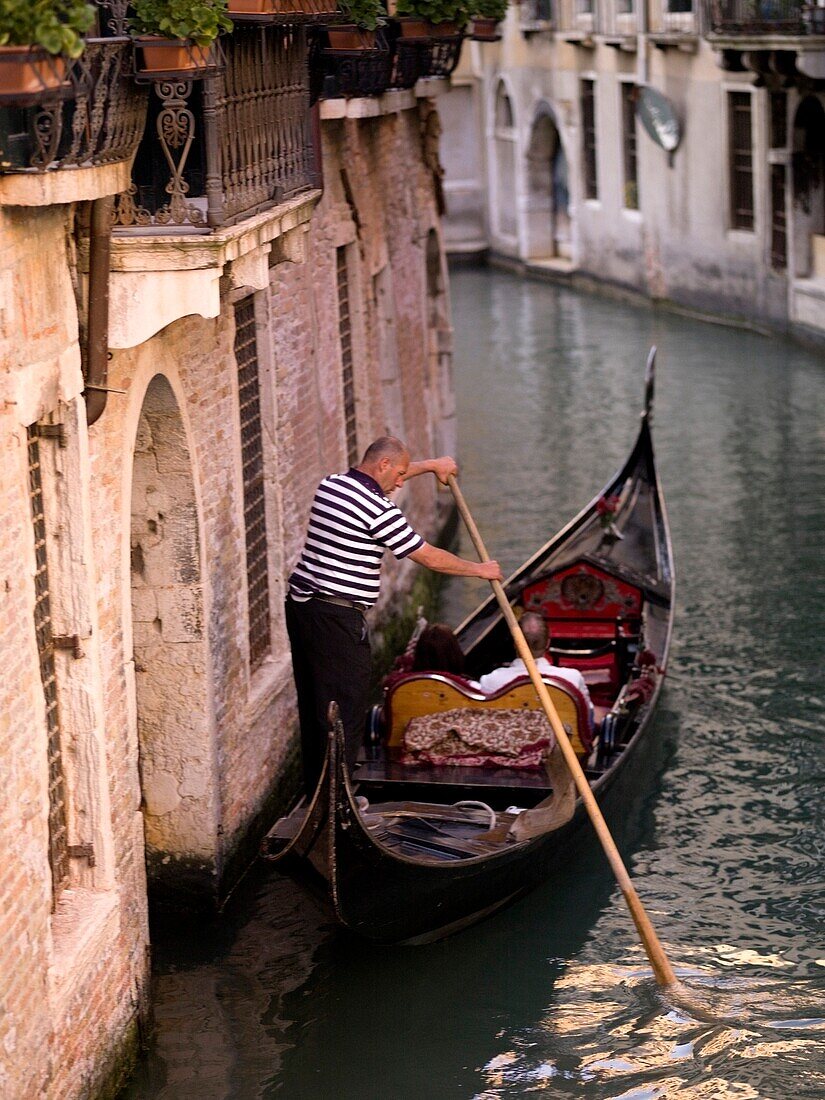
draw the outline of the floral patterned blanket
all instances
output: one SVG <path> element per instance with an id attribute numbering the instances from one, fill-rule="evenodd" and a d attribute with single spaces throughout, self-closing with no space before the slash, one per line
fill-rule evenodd
<path id="1" fill-rule="evenodd" d="M 544 756 L 554 747 L 553 733 L 543 712 L 521 709 L 492 709 L 457 708 L 411 719 L 405 732 L 402 759 L 404 764 L 429 764 L 443 766 L 485 766 L 542 769 Z"/>

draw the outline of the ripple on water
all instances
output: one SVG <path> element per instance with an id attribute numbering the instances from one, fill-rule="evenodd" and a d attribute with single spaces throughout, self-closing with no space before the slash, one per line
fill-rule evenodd
<path id="1" fill-rule="evenodd" d="M 787 1096 L 791 1078 L 795 1097 L 822 1096 L 821 1039 L 810 1033 L 822 1031 L 825 1023 L 820 1017 L 771 1019 L 784 1008 L 805 1003 L 805 982 L 797 986 L 792 998 L 786 985 L 740 976 L 727 978 L 695 971 L 679 971 L 687 995 L 672 1009 L 645 971 L 632 967 L 573 964 L 554 987 L 553 1005 L 535 1027 L 510 1037 L 512 1047 L 495 1055 L 480 1070 L 484 1083 L 475 1100 L 497 1100 L 531 1094 L 547 1097 L 574 1095 L 610 1098 L 679 1096 L 717 1098 L 750 1096 L 755 1098 Z M 785 968 L 787 961 L 719 945 L 716 962 L 741 968 L 753 965 Z M 717 1022 L 694 1018 L 690 1012 L 697 1007 L 702 1015 L 727 1014 Z"/>

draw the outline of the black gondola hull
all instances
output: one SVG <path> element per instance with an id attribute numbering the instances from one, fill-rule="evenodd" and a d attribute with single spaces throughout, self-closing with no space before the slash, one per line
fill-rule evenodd
<path id="1" fill-rule="evenodd" d="M 335 914 L 340 923 L 367 940 L 382 944 L 424 942 L 444 936 L 504 906 L 552 876 L 569 859 L 590 826 L 581 798 L 577 798 L 569 821 L 528 840 L 505 840 L 480 854 L 426 854 L 426 845 L 382 841 L 382 814 L 356 805 L 357 793 L 385 795 L 392 788 L 392 799 L 422 800 L 434 809 L 449 802 L 451 787 L 445 774 L 423 799 L 425 784 L 411 767 L 398 778 L 389 767 L 363 767 L 350 783 L 343 757 L 343 735 L 339 726 L 332 731 L 322 781 L 292 840 L 270 847 L 268 854 L 286 865 L 296 856 L 309 861 L 326 877 Z M 658 669 L 653 691 L 626 717 L 620 747 L 589 773 L 593 795 L 609 819 L 611 802 L 621 803 L 620 793 L 649 734 L 669 651 L 675 586 L 667 516 L 655 464 L 651 433 L 652 353 L 648 365 L 648 388 L 640 432 L 625 464 L 581 513 L 508 579 L 505 588 L 511 599 L 578 561 L 634 587 L 643 602 L 644 645 Z M 472 675 L 501 663 L 510 638 L 502 614 L 491 596 L 456 631 Z M 621 495 L 623 526 L 618 537 L 607 531 L 598 511 L 602 499 Z M 535 793 L 507 780 L 499 789 L 500 805 L 535 806 Z M 483 799 L 485 787 L 461 795 Z"/>

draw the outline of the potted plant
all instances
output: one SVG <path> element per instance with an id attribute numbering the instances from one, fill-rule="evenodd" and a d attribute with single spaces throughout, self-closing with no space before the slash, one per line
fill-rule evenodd
<path id="1" fill-rule="evenodd" d="M 498 25 L 505 17 L 509 0 L 475 0 L 472 21 L 472 37 L 479 41 L 497 41 L 500 37 L 497 30 Z"/>
<path id="2" fill-rule="evenodd" d="M 402 35 L 404 31 L 404 17 L 425 20 L 427 34 L 432 37 L 452 36 L 459 34 L 468 21 L 469 12 L 466 0 L 398 0 L 397 15 L 402 19 Z"/>
<path id="3" fill-rule="evenodd" d="M 387 12 L 382 0 L 341 0 L 339 7 L 345 22 L 327 28 L 331 50 L 363 50 L 375 48 L 375 31 L 385 24 Z"/>
<path id="4" fill-rule="evenodd" d="M 84 35 L 95 25 L 96 8 L 83 0 L 0 0 L 0 95 L 30 94 L 59 86 L 66 80 L 67 58 L 77 58 L 85 47 Z"/>
<path id="5" fill-rule="evenodd" d="M 133 0 L 130 25 L 143 56 L 142 71 L 149 72 L 191 70 L 208 66 L 210 59 L 210 48 L 219 34 L 232 29 L 232 23 L 227 14 L 227 0 Z"/>

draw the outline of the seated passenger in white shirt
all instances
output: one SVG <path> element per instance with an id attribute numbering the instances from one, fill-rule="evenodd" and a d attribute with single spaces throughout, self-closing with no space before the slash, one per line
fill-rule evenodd
<path id="1" fill-rule="evenodd" d="M 594 715 L 593 707 L 585 681 L 580 671 L 576 669 L 555 667 L 544 655 L 548 644 L 549 636 L 547 626 L 543 617 L 535 612 L 525 612 L 520 619 L 520 626 L 536 663 L 539 673 L 543 676 L 550 675 L 569 682 L 581 692 L 587 704 L 592 724 Z M 493 670 L 479 679 L 481 690 L 488 694 L 495 692 L 502 688 L 515 679 L 528 675 L 525 663 L 521 658 L 517 658 L 509 664 Z"/>

